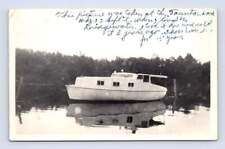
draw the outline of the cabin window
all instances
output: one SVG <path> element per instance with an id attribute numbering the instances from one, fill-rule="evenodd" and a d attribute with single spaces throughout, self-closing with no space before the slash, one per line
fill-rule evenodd
<path id="1" fill-rule="evenodd" d="M 134 83 L 129 82 L 128 85 L 128 87 L 133 87 L 134 85 Z"/>
<path id="2" fill-rule="evenodd" d="M 98 80 L 97 83 L 97 85 L 103 86 L 104 85 L 104 81 L 102 81 Z"/>
<path id="3" fill-rule="evenodd" d="M 143 82 L 149 82 L 149 76 L 148 75 L 144 75 Z"/>
<path id="4" fill-rule="evenodd" d="M 121 84 L 118 82 L 113 82 L 113 86 L 119 86 Z"/>
<path id="5" fill-rule="evenodd" d="M 132 123 L 133 119 L 133 117 L 132 116 L 128 116 L 127 119 L 127 123 Z"/>
<path id="6" fill-rule="evenodd" d="M 143 79 L 143 75 L 138 75 L 137 79 Z"/>

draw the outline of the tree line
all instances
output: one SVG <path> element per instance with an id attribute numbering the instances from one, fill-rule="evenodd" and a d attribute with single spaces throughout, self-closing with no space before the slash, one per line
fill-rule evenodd
<path id="1" fill-rule="evenodd" d="M 172 57 L 165 59 L 159 57 L 149 58 L 138 57 L 122 58 L 118 57 L 114 60 L 101 59 L 99 60 L 83 55 L 75 55 L 71 56 L 58 53 L 49 53 L 37 51 L 35 52 L 31 50 L 21 49 L 16 49 L 16 92 L 17 96 L 16 101 L 19 103 L 25 103 L 27 107 L 49 105 L 47 106 L 64 105 L 68 103 L 68 98 L 65 86 L 67 84 L 73 84 L 77 76 L 110 76 L 113 71 L 119 71 L 123 69 L 126 72 L 156 74 L 168 75 L 167 86 L 170 90 L 169 95 L 172 91 L 172 82 L 171 80 L 175 78 L 177 81 L 178 90 L 177 91 L 179 99 L 177 105 L 180 107 L 188 108 L 192 105 L 199 104 L 203 104 L 206 106 L 210 106 L 210 62 L 202 63 L 198 61 L 190 54 L 188 54 L 184 57 L 180 56 L 176 58 Z M 172 101 L 166 100 L 166 104 L 171 104 Z M 21 82 L 21 77 L 23 81 Z"/>

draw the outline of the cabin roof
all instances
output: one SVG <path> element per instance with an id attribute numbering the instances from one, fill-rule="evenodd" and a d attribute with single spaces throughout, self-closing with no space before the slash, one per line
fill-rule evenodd
<path id="1" fill-rule="evenodd" d="M 147 75 L 151 77 L 162 78 L 169 78 L 167 76 L 163 75 L 155 75 L 151 74 L 137 73 L 122 72 L 113 72 L 111 76 L 114 77 L 116 76 L 121 77 L 121 76 L 126 77 L 135 77 L 139 75 Z"/>
<path id="2" fill-rule="evenodd" d="M 163 78 L 169 78 L 167 76 L 163 75 L 157 75 L 149 74 L 150 77 Z"/>

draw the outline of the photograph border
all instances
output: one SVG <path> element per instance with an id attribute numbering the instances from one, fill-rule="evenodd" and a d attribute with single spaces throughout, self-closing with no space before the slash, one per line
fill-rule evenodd
<path id="1" fill-rule="evenodd" d="M 137 141 L 137 140 L 141 141 L 146 140 L 217 140 L 218 138 L 218 133 L 217 135 L 218 130 L 217 126 L 218 126 L 217 122 L 218 122 L 218 96 L 218 78 L 217 61 L 218 63 L 217 54 L 217 48 L 216 46 L 216 51 L 212 51 L 211 55 L 210 68 L 210 85 L 211 83 L 210 90 L 210 99 L 211 103 L 210 112 L 210 122 L 214 121 L 212 122 L 210 126 L 211 126 L 211 136 L 205 136 L 205 138 L 192 137 L 190 138 L 184 137 L 186 138 L 179 137 L 169 136 L 171 137 L 165 136 L 166 137 L 161 136 L 157 138 L 151 138 L 150 139 L 148 135 L 136 136 L 131 136 L 130 138 L 126 138 L 126 139 L 122 136 L 121 138 L 121 135 L 108 136 L 104 136 L 94 135 L 90 137 L 90 134 L 84 135 L 49 135 L 43 134 L 45 135 L 37 135 L 33 136 L 29 135 L 19 135 L 14 132 L 16 132 L 15 121 L 15 70 L 16 66 L 15 55 L 15 49 L 11 33 L 13 32 L 12 27 L 12 25 L 9 19 L 9 139 L 12 141 L 133 141 Z M 9 11 L 9 15 L 10 17 L 10 13 Z"/>

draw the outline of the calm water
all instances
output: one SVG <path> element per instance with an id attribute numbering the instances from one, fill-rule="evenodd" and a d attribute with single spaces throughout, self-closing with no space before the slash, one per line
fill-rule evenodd
<path id="1" fill-rule="evenodd" d="M 134 134 L 169 135 L 189 136 L 194 135 L 203 136 L 209 134 L 210 120 L 210 112 L 208 107 L 196 106 L 192 111 L 191 109 L 189 114 L 185 113 L 183 109 L 181 109 L 173 114 L 162 102 L 141 102 L 137 103 L 74 103 L 64 107 L 56 108 L 55 107 L 43 110 L 34 108 L 27 112 L 22 112 L 18 118 L 17 116 L 16 129 L 16 134 L 62 134 L 66 135 L 87 133 L 94 134 Z"/>

